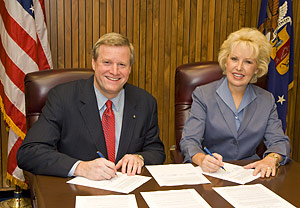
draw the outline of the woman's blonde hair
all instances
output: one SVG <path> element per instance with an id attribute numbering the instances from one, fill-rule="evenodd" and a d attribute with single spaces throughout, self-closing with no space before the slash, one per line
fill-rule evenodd
<path id="1" fill-rule="evenodd" d="M 227 39 L 223 43 L 219 51 L 218 60 L 219 64 L 222 69 L 224 74 L 226 73 L 226 68 L 225 64 L 229 55 L 235 47 L 239 44 L 249 47 L 250 51 L 253 55 L 257 63 L 258 73 L 253 76 L 250 83 L 254 83 L 257 82 L 257 78 L 261 77 L 267 73 L 268 69 L 268 65 L 270 61 L 270 58 L 272 47 L 267 39 L 261 32 L 254 28 L 243 28 L 230 34 Z"/>

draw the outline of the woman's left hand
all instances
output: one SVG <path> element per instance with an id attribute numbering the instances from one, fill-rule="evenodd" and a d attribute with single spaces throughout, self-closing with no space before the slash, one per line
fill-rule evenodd
<path id="1" fill-rule="evenodd" d="M 252 175 L 256 176 L 260 171 L 261 175 L 261 178 L 267 177 L 267 178 L 271 176 L 271 175 L 274 176 L 276 175 L 277 168 L 276 166 L 277 162 L 276 158 L 270 157 L 269 158 L 268 156 L 263 159 L 249 164 L 243 167 L 246 169 L 256 168 L 255 169 Z"/>

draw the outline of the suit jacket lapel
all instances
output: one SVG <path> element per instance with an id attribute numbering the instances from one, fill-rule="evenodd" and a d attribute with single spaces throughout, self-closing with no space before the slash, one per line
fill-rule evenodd
<path id="1" fill-rule="evenodd" d="M 222 115 L 224 119 L 227 124 L 228 127 L 232 133 L 235 138 L 237 138 L 237 131 L 235 122 L 234 118 L 232 114 L 232 111 L 227 105 L 221 98 L 218 94 L 217 91 L 217 90 L 223 82 L 225 78 L 224 76 L 223 78 L 219 80 L 218 84 L 216 85 L 215 94 L 217 102 L 218 105 Z"/>
<path id="2" fill-rule="evenodd" d="M 79 94 L 81 103 L 80 111 L 85 124 L 86 124 L 86 128 L 89 132 L 91 136 L 91 139 L 93 139 L 97 150 L 101 151 L 107 159 L 107 153 L 104 135 L 102 128 L 102 124 L 101 121 L 97 104 L 96 97 L 93 86 L 94 76 L 90 77 L 83 87 Z"/>
<path id="3" fill-rule="evenodd" d="M 251 102 L 244 110 L 243 120 L 240 127 L 238 131 L 238 135 L 240 135 L 245 129 L 248 125 L 248 124 L 252 118 L 255 112 L 257 106 L 257 102 L 255 100 Z"/>
<path id="4" fill-rule="evenodd" d="M 128 148 L 131 142 L 136 122 L 136 118 L 140 115 L 138 115 L 135 107 L 137 103 L 135 98 L 134 93 L 130 88 L 130 85 L 127 84 L 124 86 L 125 90 L 125 99 L 123 117 L 120 139 L 117 156 L 116 161 L 121 160 L 122 156 L 128 153 Z"/>
<path id="5" fill-rule="evenodd" d="M 232 111 L 223 101 L 216 93 L 216 98 L 218 105 L 223 117 L 232 133 L 235 138 L 237 138 L 237 131 L 235 122 L 234 118 L 232 114 Z"/>

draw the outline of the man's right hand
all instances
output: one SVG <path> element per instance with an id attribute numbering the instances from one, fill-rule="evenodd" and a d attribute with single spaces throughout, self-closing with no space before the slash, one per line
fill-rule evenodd
<path id="1" fill-rule="evenodd" d="M 97 158 L 97 159 L 90 161 L 81 161 L 76 168 L 74 174 L 76 176 L 82 176 L 89 179 L 94 180 L 99 180 L 110 179 L 114 177 L 115 177 L 117 171 L 114 163 L 104 158 Z"/>

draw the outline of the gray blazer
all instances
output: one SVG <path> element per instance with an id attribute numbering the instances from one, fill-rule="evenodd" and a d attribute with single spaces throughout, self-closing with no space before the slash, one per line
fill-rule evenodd
<path id="1" fill-rule="evenodd" d="M 289 160 L 290 149 L 289 138 L 283 133 L 281 121 L 279 120 L 273 95 L 267 91 L 254 85 L 250 85 L 254 91 L 257 97 L 245 108 L 242 124 L 237 132 L 233 111 L 223 102 L 216 92 L 217 89 L 224 79 L 223 79 L 196 88 L 192 95 L 193 101 L 189 117 L 186 122 L 183 131 L 180 147 L 183 154 L 185 162 L 192 162 L 191 157 L 200 152 L 204 153 L 203 149 L 205 145 L 211 152 L 220 153 L 223 157 L 224 161 L 251 159 L 260 159 L 256 153 L 256 149 L 263 139 L 267 149 L 264 154 L 265 157 L 269 152 L 274 152 L 284 156 L 283 165 Z"/>
<path id="2" fill-rule="evenodd" d="M 17 158 L 19 167 L 35 174 L 39 174 L 52 175 L 66 177 L 74 163 L 79 160 L 88 161 L 98 158 L 97 151 L 102 152 L 107 159 L 107 153 L 105 139 L 93 85 L 94 76 L 86 80 L 79 80 L 60 85 L 49 91 L 47 101 L 38 120 L 28 132 L 23 142 L 18 151 Z M 123 120 L 118 151 L 116 161 L 120 160 L 125 154 L 141 154 L 145 160 L 145 164 L 162 164 L 165 159 L 164 144 L 160 141 L 157 114 L 157 104 L 155 98 L 146 91 L 129 84 L 124 85 L 125 93 L 125 98 Z"/>

